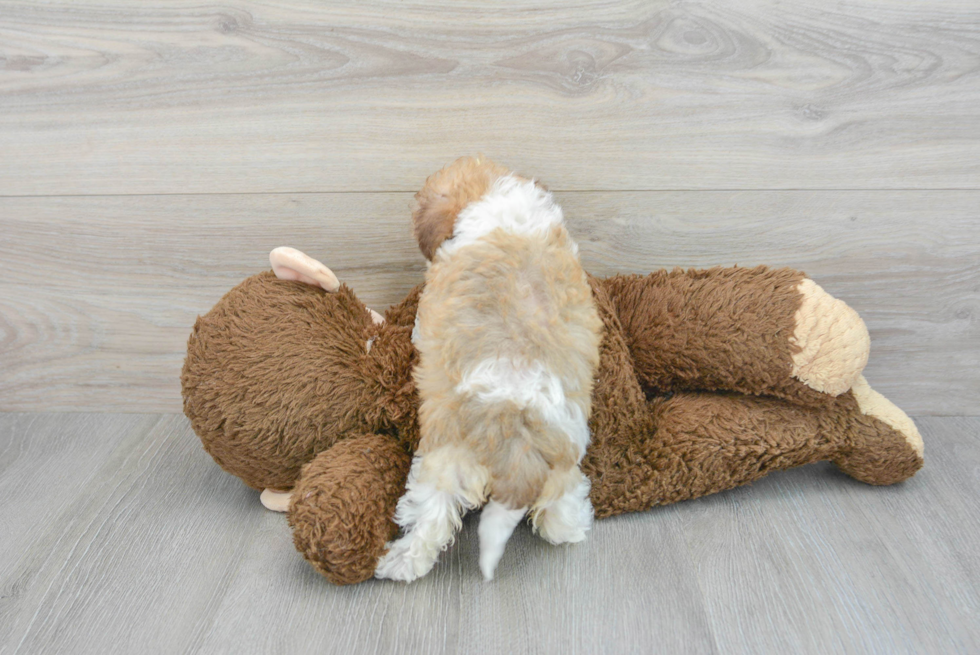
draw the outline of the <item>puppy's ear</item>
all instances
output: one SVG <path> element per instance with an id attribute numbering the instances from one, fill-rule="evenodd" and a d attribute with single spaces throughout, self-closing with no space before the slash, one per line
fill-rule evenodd
<path id="1" fill-rule="evenodd" d="M 428 188 L 416 194 L 417 207 L 413 213 L 414 234 L 422 253 L 428 260 L 432 260 L 439 246 L 447 239 L 452 237 L 455 221 L 460 208 L 456 199 L 445 195 L 434 193 Z"/>
<path id="2" fill-rule="evenodd" d="M 424 256 L 431 261 L 441 244 L 452 236 L 457 216 L 467 205 L 480 199 L 499 177 L 508 174 L 508 170 L 483 157 L 462 157 L 427 178 L 424 186 L 415 196 L 417 207 L 413 214 L 413 220 L 415 235 Z"/>

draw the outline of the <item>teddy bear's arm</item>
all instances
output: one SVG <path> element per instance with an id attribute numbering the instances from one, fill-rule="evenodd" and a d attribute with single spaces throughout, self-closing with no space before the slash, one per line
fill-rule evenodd
<path id="1" fill-rule="evenodd" d="M 403 492 L 412 459 L 403 446 L 390 436 L 368 433 L 346 438 L 320 454 L 304 467 L 291 495 L 288 518 L 293 531 L 295 546 L 315 569 L 335 584 L 352 584 L 372 577 L 380 557 L 384 554 L 387 543 L 397 535 L 398 527 L 393 519 L 397 502 Z"/>
<path id="2" fill-rule="evenodd" d="M 641 383 L 649 391 L 716 390 L 771 395 L 806 404 L 821 404 L 851 388 L 867 361 L 870 341 L 864 323 L 845 303 L 830 296 L 802 273 L 791 269 L 735 268 L 662 271 L 646 275 L 614 276 L 603 281 L 621 322 Z"/>

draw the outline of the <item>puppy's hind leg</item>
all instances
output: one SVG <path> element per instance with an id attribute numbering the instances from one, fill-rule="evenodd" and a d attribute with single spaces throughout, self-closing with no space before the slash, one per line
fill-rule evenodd
<path id="1" fill-rule="evenodd" d="M 593 522 L 593 510 L 589 496 L 590 482 L 577 466 L 569 470 L 553 472 L 546 483 L 544 491 L 532 510 L 532 524 L 535 531 L 552 544 L 575 543 L 583 541 Z"/>
<path id="2" fill-rule="evenodd" d="M 406 492 L 399 501 L 394 519 L 405 531 L 404 536 L 389 544 L 389 551 L 381 557 L 375 572 L 376 577 L 410 582 L 428 573 L 434 565 L 439 555 L 452 541 L 466 510 L 477 507 L 485 500 L 488 475 L 485 468 L 476 464 L 469 453 L 454 448 L 442 448 L 421 456 L 415 456 L 406 486 Z"/>
<path id="3" fill-rule="evenodd" d="M 506 544 L 519 522 L 523 519 L 527 512 L 527 507 L 515 509 L 508 509 L 506 505 L 491 499 L 483 509 L 479 526 L 480 556 L 479 564 L 484 577 L 488 581 L 493 579 L 494 572 L 503 554 Z"/>

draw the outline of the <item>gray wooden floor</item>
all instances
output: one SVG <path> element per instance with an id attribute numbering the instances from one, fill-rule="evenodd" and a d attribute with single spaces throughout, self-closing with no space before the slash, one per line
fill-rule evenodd
<path id="1" fill-rule="evenodd" d="M 263 510 L 255 493 L 219 469 L 203 451 L 185 419 L 179 415 L 58 414 L 10 413 L 0 419 L 0 653 L 51 653 L 222 652 L 233 653 L 559 653 L 977 653 L 980 645 L 980 418 L 926 418 L 919 421 L 927 446 L 928 467 L 903 485 L 881 488 L 863 485 L 822 464 L 777 474 L 749 487 L 644 513 L 600 521 L 586 543 L 566 548 L 551 547 L 521 528 L 509 546 L 494 582 L 484 583 L 478 571 L 475 526 L 472 520 L 432 574 L 412 585 L 375 581 L 348 587 L 333 587 L 318 576 L 294 550 L 285 517 Z"/>

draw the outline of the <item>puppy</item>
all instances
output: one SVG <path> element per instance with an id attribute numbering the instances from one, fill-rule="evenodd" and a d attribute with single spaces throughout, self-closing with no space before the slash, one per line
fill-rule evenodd
<path id="1" fill-rule="evenodd" d="M 586 274 L 579 263 L 577 246 L 565 228 L 562 211 L 546 189 L 483 158 L 462 158 L 430 177 L 416 197 L 418 205 L 412 219 L 422 253 L 430 260 L 412 337 L 421 358 L 413 374 L 420 394 L 420 441 L 395 519 L 405 532 L 379 561 L 376 577 L 411 581 L 430 572 L 439 554 L 451 543 L 466 511 L 484 505 L 479 530 L 481 571 L 490 580 L 515 527 L 528 512 L 536 532 L 553 544 L 582 541 L 593 520 L 589 482 L 578 467 L 591 438 L 587 422 L 601 330 Z"/>

